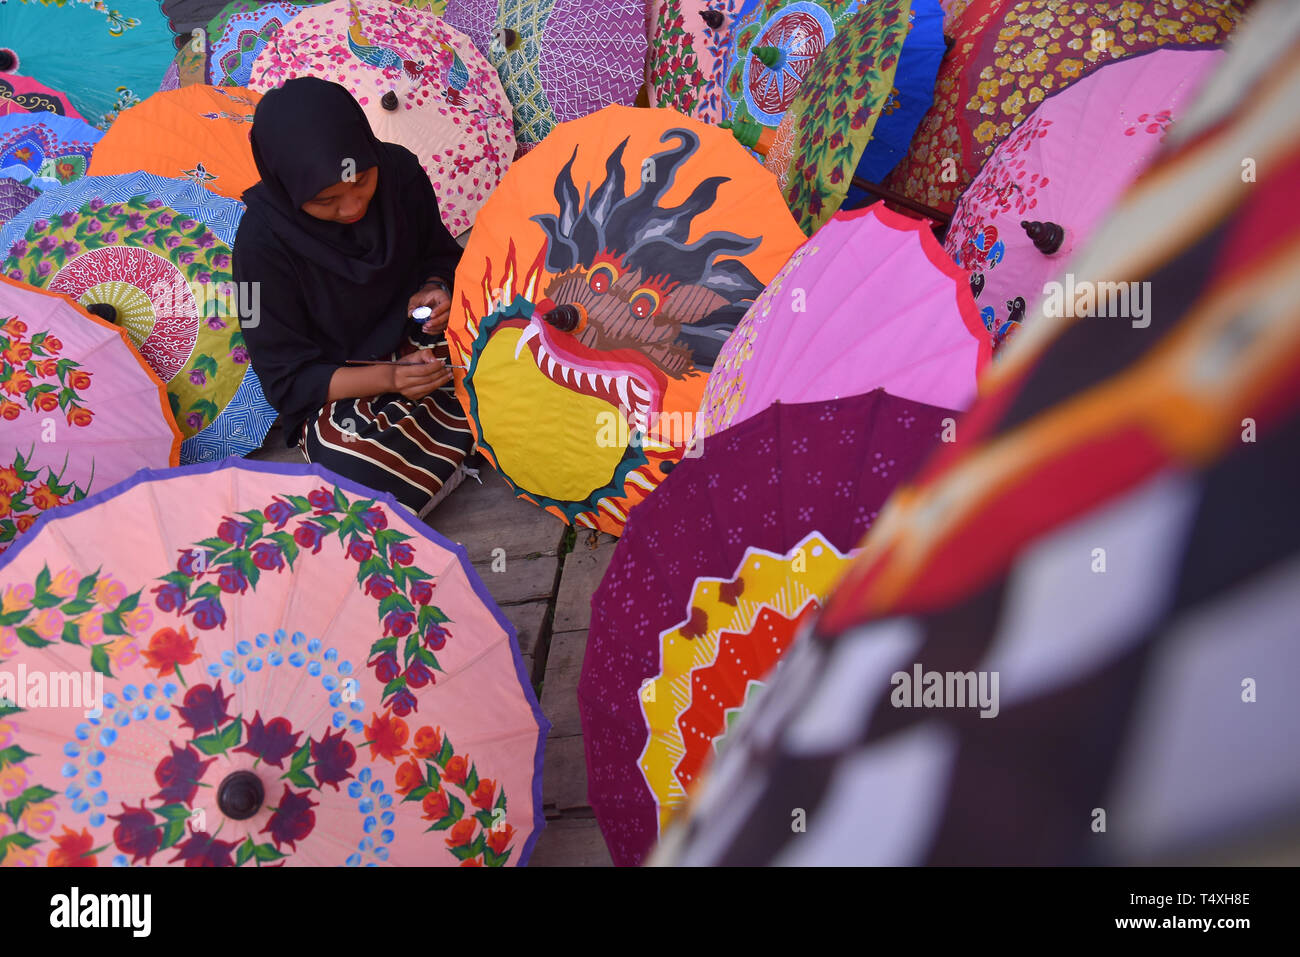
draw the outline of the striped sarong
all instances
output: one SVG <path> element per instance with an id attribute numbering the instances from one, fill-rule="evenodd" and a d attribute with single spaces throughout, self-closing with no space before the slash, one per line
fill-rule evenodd
<path id="1" fill-rule="evenodd" d="M 390 493 L 404 506 L 423 517 L 464 479 L 464 462 L 474 446 L 474 437 L 451 383 L 417 401 L 392 393 L 374 397 L 342 399 L 328 404 L 306 423 L 298 445 L 308 460 L 378 491 Z M 402 354 L 428 346 L 439 359 L 451 363 L 445 337 L 426 337 L 417 329 Z"/>

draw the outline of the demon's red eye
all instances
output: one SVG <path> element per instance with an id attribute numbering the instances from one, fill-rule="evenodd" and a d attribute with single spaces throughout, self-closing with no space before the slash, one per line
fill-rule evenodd
<path id="1" fill-rule="evenodd" d="M 629 308 L 633 315 L 641 319 L 651 318 L 657 311 L 660 304 L 659 295 L 653 290 L 645 288 L 636 291 L 629 300 Z"/>
<path id="2" fill-rule="evenodd" d="M 617 272 L 608 264 L 602 263 L 591 268 L 588 272 L 587 276 L 590 288 L 594 292 L 601 294 L 608 292 L 618 278 Z"/>

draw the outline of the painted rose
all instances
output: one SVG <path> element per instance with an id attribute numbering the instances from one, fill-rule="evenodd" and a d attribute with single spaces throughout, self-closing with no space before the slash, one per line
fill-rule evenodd
<path id="1" fill-rule="evenodd" d="M 421 688 L 428 684 L 435 682 L 435 677 L 432 671 L 422 662 L 417 659 L 409 664 L 404 674 L 408 687 L 413 688 Z"/>
<path id="2" fill-rule="evenodd" d="M 230 351 L 230 356 L 233 361 L 238 364 L 247 364 L 249 361 L 249 355 L 246 346 L 236 346 Z"/>
<path id="3" fill-rule="evenodd" d="M 403 688 L 395 693 L 390 703 L 390 707 L 395 714 L 401 717 L 406 717 L 413 711 L 418 710 L 417 698 L 410 690 Z"/>
<path id="4" fill-rule="evenodd" d="M 243 544 L 247 535 L 247 526 L 233 518 L 225 516 L 218 527 L 217 535 L 221 540 L 238 546 Z"/>
<path id="5" fill-rule="evenodd" d="M 265 515 L 277 530 L 282 529 L 284 525 L 295 513 L 294 507 L 289 503 L 277 498 L 265 510 Z"/>
<path id="6" fill-rule="evenodd" d="M 221 569 L 218 579 L 218 583 L 221 590 L 229 594 L 245 594 L 250 583 L 244 572 L 232 566 L 226 566 Z"/>
<path id="7" fill-rule="evenodd" d="M 313 772 L 319 786 L 332 785 L 338 792 L 340 783 L 353 776 L 349 769 L 355 764 L 357 756 L 355 747 L 343 738 L 343 731 L 339 730 L 337 736 L 332 738 L 328 730 L 322 739 L 311 741 L 310 755 L 313 762 Z"/>
<path id="8" fill-rule="evenodd" d="M 433 623 L 429 627 L 424 637 L 424 642 L 427 647 L 434 651 L 438 651 L 445 647 L 447 639 L 450 637 L 449 631 L 439 623 Z"/>
<path id="9" fill-rule="evenodd" d="M 41 392 L 36 395 L 33 401 L 33 406 L 37 411 L 44 412 L 51 412 L 58 408 L 58 400 L 57 395 L 51 392 Z"/>
<path id="10" fill-rule="evenodd" d="M 414 552 L 411 546 L 405 542 L 398 542 L 389 547 L 389 556 L 392 562 L 398 565 L 407 566 L 411 565 L 414 560 Z"/>
<path id="11" fill-rule="evenodd" d="M 359 563 L 363 562 L 370 558 L 373 553 L 373 547 L 371 543 L 357 539 L 353 539 L 349 544 L 347 550 L 347 555 L 355 561 Z"/>
<path id="12" fill-rule="evenodd" d="M 409 732 L 407 725 L 400 717 L 393 717 L 387 714 L 383 716 L 372 713 L 372 723 L 365 728 L 365 734 L 371 750 L 371 762 L 378 756 L 394 764 L 396 758 L 406 754 L 405 746 Z"/>
<path id="13" fill-rule="evenodd" d="M 198 783 L 209 766 L 215 762 L 215 757 L 203 762 L 198 751 L 187 743 L 183 749 L 177 747 L 174 742 L 169 742 L 171 755 L 161 760 L 155 770 L 155 779 L 162 790 L 150 797 L 160 800 L 165 804 L 180 803 L 191 806 L 199 787 Z"/>
<path id="14" fill-rule="evenodd" d="M 401 669 L 396 656 L 395 652 L 390 651 L 382 654 L 369 664 L 375 671 L 376 680 L 386 685 L 400 674 Z"/>
<path id="15" fill-rule="evenodd" d="M 43 378 L 50 378 L 58 374 L 58 360 L 51 358 L 46 358 L 36 362 L 36 371 L 39 376 Z"/>
<path id="16" fill-rule="evenodd" d="M 145 807 L 142 800 L 140 808 L 132 808 L 123 803 L 121 815 L 109 815 L 110 819 L 119 822 L 113 832 L 113 840 L 116 847 L 125 854 L 131 855 L 132 864 L 142 860 L 148 865 L 153 855 L 158 851 L 162 841 L 162 829 L 155 826 L 155 815 Z"/>
<path id="17" fill-rule="evenodd" d="M 78 427 L 84 427 L 89 426 L 93 418 L 93 413 L 88 409 L 74 406 L 68 409 L 66 417 L 69 424 Z"/>
<path id="18" fill-rule="evenodd" d="M 216 628 L 224 628 L 227 618 L 225 610 L 216 598 L 204 598 L 192 606 L 193 623 L 201 630 L 210 630 Z"/>
<path id="19" fill-rule="evenodd" d="M 331 512 L 335 510 L 336 504 L 334 496 L 332 492 L 323 488 L 309 492 L 307 497 L 310 505 L 320 514 Z"/>
<path id="20" fill-rule="evenodd" d="M 52 838 L 57 848 L 49 852 L 45 864 L 50 867 L 97 867 L 96 857 L 89 853 L 94 847 L 93 838 L 89 831 L 83 828 L 79 834 L 64 826 L 63 834 Z"/>
<path id="21" fill-rule="evenodd" d="M 415 615 L 411 611 L 393 610 L 384 618 L 384 635 L 401 637 L 409 634 L 415 623 Z"/>
<path id="22" fill-rule="evenodd" d="M 61 636 L 64 624 L 63 617 L 55 607 L 41 610 L 34 618 L 28 620 L 28 624 L 43 640 L 53 640 Z"/>
<path id="23" fill-rule="evenodd" d="M 477 807 L 485 810 L 491 808 L 495 796 L 496 784 L 492 779 L 481 779 L 471 798 L 472 803 Z"/>
<path id="24" fill-rule="evenodd" d="M 234 865 L 233 854 L 237 847 L 237 842 L 220 841 L 204 832 L 198 832 L 182 843 L 177 845 L 178 854 L 168 863 L 184 862 L 185 867 L 229 867 Z"/>
<path id="25" fill-rule="evenodd" d="M 194 577 L 201 574 L 208 566 L 210 555 L 205 549 L 185 549 L 181 553 L 177 563 L 177 571 L 189 577 Z"/>
<path id="26" fill-rule="evenodd" d="M 31 491 L 31 499 L 38 509 L 48 509 L 56 507 L 60 502 L 60 496 L 51 489 L 48 483 L 43 483 Z"/>
<path id="27" fill-rule="evenodd" d="M 377 600 L 381 600 L 392 594 L 395 590 L 395 585 L 390 579 L 376 574 L 370 576 L 366 581 L 364 592 Z"/>
<path id="28" fill-rule="evenodd" d="M 294 540 L 303 549 L 311 548 L 313 554 L 319 553 L 322 545 L 325 529 L 318 524 L 307 522 L 298 526 L 294 533 Z"/>
<path id="29" fill-rule="evenodd" d="M 438 821 L 446 817 L 450 812 L 449 800 L 445 792 L 441 790 L 433 790 L 422 799 L 422 816 L 424 820 Z"/>
<path id="30" fill-rule="evenodd" d="M 428 726 L 422 726 L 415 734 L 412 752 L 419 759 L 424 760 L 433 759 L 441 748 L 441 730 Z"/>
<path id="31" fill-rule="evenodd" d="M 472 818 L 466 818 L 459 821 L 452 827 L 448 836 L 445 841 L 448 847 L 455 848 L 469 845 L 473 840 L 479 823 Z"/>
<path id="32" fill-rule="evenodd" d="M 186 692 L 182 704 L 176 707 L 182 718 L 182 724 L 190 727 L 198 734 L 205 734 L 224 724 L 230 717 L 227 711 L 227 706 L 233 695 L 223 696 L 221 682 L 217 681 L 215 688 L 206 684 L 194 686 Z"/>
<path id="33" fill-rule="evenodd" d="M 198 386 L 202 386 L 206 384 L 206 375 L 204 371 L 196 369 L 191 371 L 188 376 L 191 383 Z"/>
<path id="34" fill-rule="evenodd" d="M 204 417 L 202 413 L 198 412 L 193 412 L 186 417 L 186 423 L 191 430 L 197 431 L 203 427 L 204 423 Z"/>
<path id="35" fill-rule="evenodd" d="M 12 493 L 17 491 L 23 487 L 24 483 L 18 476 L 16 469 L 13 467 L 0 468 L 0 492 L 7 493 Z"/>
<path id="36" fill-rule="evenodd" d="M 432 599 L 434 586 L 430 581 L 417 581 L 410 586 L 410 596 L 413 602 L 420 605 L 428 605 Z M 393 546 L 394 549 L 398 546 Z"/>
<path id="37" fill-rule="evenodd" d="M 19 823 L 24 830 L 32 834 L 46 834 L 52 829 L 55 823 L 56 811 L 55 805 L 48 801 L 31 803 L 23 810 Z"/>
<path id="38" fill-rule="evenodd" d="M 418 761 L 412 759 L 399 766 L 395 775 L 395 784 L 399 795 L 405 796 L 416 788 L 425 784 L 425 775 Z"/>
<path id="39" fill-rule="evenodd" d="M 277 570 L 284 567 L 284 559 L 280 549 L 276 543 L 268 541 L 258 541 L 251 549 L 253 563 L 257 568 L 268 571 Z"/>
<path id="40" fill-rule="evenodd" d="M 507 823 L 502 826 L 489 828 L 486 833 L 486 843 L 495 855 L 499 856 L 505 853 L 515 832 L 513 826 Z"/>
<path id="41" fill-rule="evenodd" d="M 194 662 L 199 656 L 196 651 L 197 637 L 190 638 L 186 629 L 183 625 L 179 631 L 169 628 L 163 628 L 154 634 L 144 652 L 147 667 L 157 670 L 159 679 L 165 677 L 171 672 L 178 671 L 180 666 Z"/>
<path id="42" fill-rule="evenodd" d="M 76 592 L 79 582 L 79 576 L 73 568 L 65 568 L 54 574 L 48 587 L 50 593 L 61 598 L 71 597 Z"/>
<path id="43" fill-rule="evenodd" d="M 22 411 L 22 407 L 11 401 L 0 398 L 0 418 L 10 421 L 17 419 Z"/>
<path id="44" fill-rule="evenodd" d="M 443 773 L 443 777 L 458 785 L 463 785 L 467 779 L 470 768 L 469 763 L 465 757 L 458 755 L 454 755 L 449 759 Z"/>
<path id="45" fill-rule="evenodd" d="M 362 517 L 363 522 L 368 531 L 372 533 L 376 531 L 387 527 L 387 518 L 382 508 L 375 506 L 367 510 Z"/>
<path id="46" fill-rule="evenodd" d="M 294 732 L 291 723 L 284 717 L 275 717 L 268 723 L 264 723 L 259 711 L 255 711 L 254 721 L 243 720 L 246 727 L 246 739 L 243 745 L 235 749 L 236 752 L 252 754 L 266 764 L 279 768 L 283 768 L 283 759 L 297 750 L 299 738 L 303 732 Z"/>
<path id="47" fill-rule="evenodd" d="M 313 808 L 318 804 L 310 799 L 308 792 L 294 792 L 286 785 L 275 810 L 262 833 L 269 833 L 277 848 L 283 851 L 283 845 L 287 845 L 291 850 L 296 850 L 296 843 L 306 838 L 314 828 L 316 820 Z"/>

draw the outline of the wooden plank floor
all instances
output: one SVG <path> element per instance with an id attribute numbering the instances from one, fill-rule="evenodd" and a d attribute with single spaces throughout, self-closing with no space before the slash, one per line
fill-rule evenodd
<path id="1" fill-rule="evenodd" d="M 612 557 L 617 540 L 609 535 L 577 530 L 566 550 L 566 525 L 539 508 L 516 498 L 500 474 L 484 467 L 480 483 L 468 478 L 427 517 L 426 522 L 443 536 L 466 547 L 470 560 L 498 605 L 517 630 L 520 648 L 545 715 L 553 723 L 546 749 L 543 782 L 543 805 L 547 823 L 531 859 L 531 866 L 611 866 L 610 857 L 588 802 L 584 744 L 576 696 L 590 620 L 590 599 Z M 251 459 L 303 463 L 302 453 L 285 447 L 278 427 Z"/>

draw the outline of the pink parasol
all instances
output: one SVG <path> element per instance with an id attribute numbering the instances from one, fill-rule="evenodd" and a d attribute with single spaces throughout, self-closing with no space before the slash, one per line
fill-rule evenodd
<path id="1" fill-rule="evenodd" d="M 9 797 L 0 855 L 3 864 L 257 866 L 265 863 L 502 866 L 524 864 L 542 824 L 540 777 L 546 723 L 525 676 L 513 629 L 489 597 L 463 550 L 432 532 L 394 502 L 315 467 L 228 461 L 138 475 L 53 517 L 0 561 L 0 695 L 10 699 L 0 714 L 0 782 Z"/>
<path id="2" fill-rule="evenodd" d="M 998 348 L 1044 299 L 1046 283 L 1062 280 L 1071 252 L 1085 242 L 1095 225 L 1158 150 L 1168 128 L 1225 53 L 1219 50 L 1162 50 L 1110 64 L 1047 99 L 991 155 L 960 200 L 943 246 L 954 260 L 971 272 L 971 283 L 984 321 Z"/>
<path id="3" fill-rule="evenodd" d="M 72 502 L 126 478 L 139 469 L 177 464 L 181 435 L 169 409 L 164 385 L 129 343 L 125 331 L 94 316 L 70 300 L 0 276 L 0 421 L 4 421 L 0 450 L 0 554 L 32 526 L 44 510 Z"/>
<path id="4" fill-rule="evenodd" d="M 992 345 L 979 319 L 965 273 L 946 256 L 925 221 L 902 216 L 877 203 L 862 210 L 838 213 L 793 255 L 748 311 L 724 345 L 710 375 L 700 409 L 696 433 L 705 437 L 759 413 L 773 402 L 808 402 L 864 393 L 879 388 L 906 399 L 952 409 L 966 409 L 975 397 L 976 373 L 988 362 Z"/>
<path id="5" fill-rule="evenodd" d="M 478 211 L 511 164 L 516 148 L 512 110 L 496 71 L 467 37 L 431 14 L 382 0 L 336 0 L 307 8 L 271 37 L 254 62 L 247 87 L 263 93 L 296 76 L 315 76 L 341 84 L 359 101 L 378 139 L 406 146 L 419 158 L 437 193 L 442 219 L 454 236 L 471 228 Z"/>

